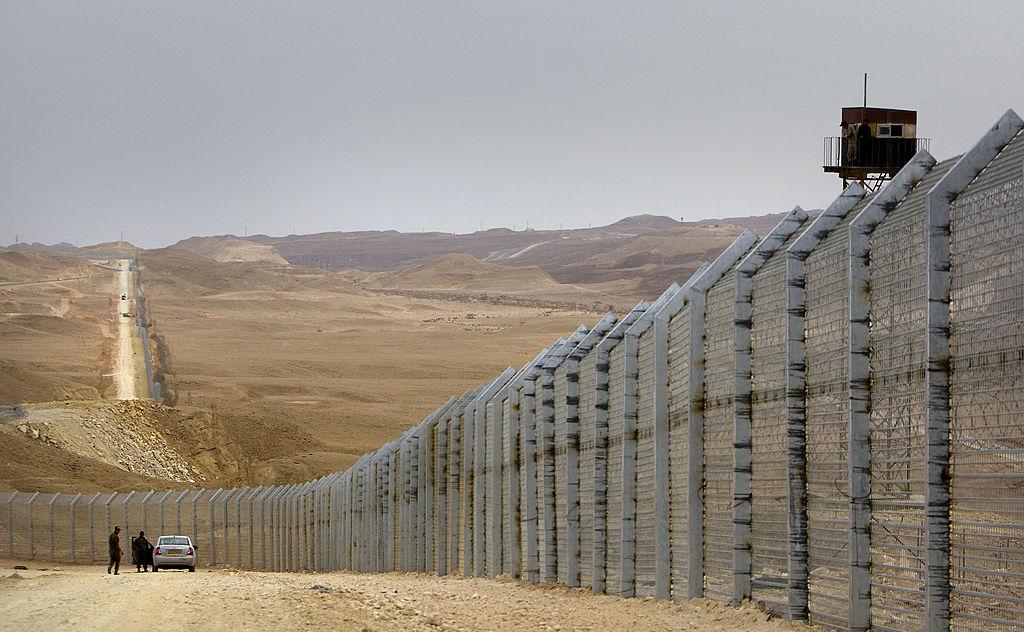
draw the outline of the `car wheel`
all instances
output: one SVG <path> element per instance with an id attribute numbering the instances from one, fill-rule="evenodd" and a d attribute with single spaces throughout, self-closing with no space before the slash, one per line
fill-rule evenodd
<path id="1" fill-rule="evenodd" d="M 196 570 L 194 566 L 190 566 L 188 569 L 188 572 L 195 572 L 195 570 Z"/>

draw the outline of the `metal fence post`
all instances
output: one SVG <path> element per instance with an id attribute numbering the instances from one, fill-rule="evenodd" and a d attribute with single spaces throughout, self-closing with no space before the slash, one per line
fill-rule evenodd
<path id="1" fill-rule="evenodd" d="M 236 568 L 241 568 L 242 562 L 242 529 L 241 525 L 242 519 L 242 504 L 245 499 L 247 494 L 251 494 L 251 488 L 245 486 L 236 499 Z"/>
<path id="2" fill-rule="evenodd" d="M 671 596 L 671 561 L 670 498 L 669 493 L 670 483 L 669 450 L 670 438 L 668 378 L 669 322 L 675 306 L 670 302 L 656 313 L 654 321 L 654 363 L 655 381 L 653 397 L 654 403 L 654 443 L 655 513 L 654 517 L 655 561 L 655 599 L 668 600 Z M 677 299 L 681 305 L 683 297 Z"/>
<path id="3" fill-rule="evenodd" d="M 54 526 L 53 506 L 60 496 L 60 494 L 56 492 L 47 505 L 48 521 L 48 534 L 49 558 L 52 562 L 55 558 Z"/>
<path id="4" fill-rule="evenodd" d="M 206 490 L 201 489 L 193 496 L 190 502 L 192 518 L 191 522 L 192 528 L 192 540 L 194 545 L 198 542 L 198 524 L 197 503 L 200 497 L 204 494 Z"/>
<path id="5" fill-rule="evenodd" d="M 215 517 L 216 509 L 215 502 L 223 492 L 223 488 L 219 488 L 208 500 L 209 514 L 209 526 L 210 548 L 210 565 L 216 565 L 216 540 Z"/>
<path id="6" fill-rule="evenodd" d="M 175 500 L 175 535 L 181 535 L 182 531 L 181 526 L 181 503 L 188 494 L 189 490 L 185 489 Z"/>
<path id="7" fill-rule="evenodd" d="M 72 563 L 76 561 L 76 548 L 75 509 L 80 500 L 83 495 L 79 493 L 74 497 L 69 506 L 69 513 L 70 523 L 69 527 L 70 533 L 70 550 Z"/>
<path id="8" fill-rule="evenodd" d="M 151 489 L 143 498 L 141 502 L 141 513 L 142 517 L 141 522 L 141 529 L 144 531 L 148 530 L 147 504 L 150 498 L 154 495 L 155 491 Z"/>
<path id="9" fill-rule="evenodd" d="M 33 514 L 33 505 L 39 495 L 39 492 L 34 492 L 28 502 L 28 537 L 29 559 L 34 561 L 35 557 L 34 537 Z"/>
<path id="10" fill-rule="evenodd" d="M 485 471 L 487 459 L 487 447 L 486 436 L 487 432 L 486 413 L 490 402 L 503 385 L 515 375 L 516 371 L 511 367 L 507 367 L 504 371 L 492 380 L 475 402 L 472 441 L 474 447 L 472 465 L 473 476 L 472 505 L 473 509 L 472 518 L 473 525 L 472 538 L 472 574 L 479 577 L 486 576 L 486 517 L 487 489 Z M 471 545 L 467 542 L 467 549 Z"/>
<path id="11" fill-rule="evenodd" d="M 752 553 L 752 462 L 753 454 L 752 419 L 752 380 L 751 367 L 752 345 L 752 284 L 754 274 L 780 249 L 787 239 L 801 227 L 808 216 L 800 207 L 796 205 L 738 265 L 736 274 L 734 411 L 734 456 L 733 471 L 734 501 L 733 606 L 752 597 L 753 558 Z"/>
<path id="12" fill-rule="evenodd" d="M 926 150 L 921 150 L 890 182 L 885 185 L 848 226 L 849 262 L 849 319 L 848 374 L 850 521 L 850 607 L 849 622 L 850 630 L 856 632 L 867 631 L 871 626 L 871 572 L 870 568 L 871 488 L 871 427 L 870 412 L 871 398 L 870 345 L 870 236 L 874 228 L 913 188 L 937 162 Z"/>
<path id="13" fill-rule="evenodd" d="M 266 545 L 267 527 L 272 525 L 267 518 L 267 512 L 268 504 L 272 505 L 272 499 L 279 493 L 280 487 L 270 487 L 260 502 L 260 528 L 261 570 L 267 570 L 267 547 Z M 271 538 L 274 537 L 271 530 Z"/>
<path id="14" fill-rule="evenodd" d="M 254 545 L 253 541 L 254 535 L 253 511 L 256 498 L 264 496 L 266 492 L 264 487 L 258 486 L 249 497 L 247 505 L 248 515 L 248 565 L 251 570 L 254 566 Z"/>
<path id="15" fill-rule="evenodd" d="M 172 494 L 172 490 L 166 490 L 164 494 L 159 498 L 158 505 L 160 528 L 160 532 L 157 536 L 166 534 L 166 524 L 165 519 L 164 504 L 167 498 Z"/>
<path id="16" fill-rule="evenodd" d="M 224 537 L 223 540 L 224 566 L 230 566 L 230 544 L 229 515 L 228 504 L 230 499 L 240 491 L 236 488 L 233 488 L 221 497 L 222 514 L 224 519 L 223 530 Z"/>
<path id="17" fill-rule="evenodd" d="M 88 516 L 89 543 L 90 559 L 92 561 L 96 561 L 95 546 L 94 519 L 94 505 L 101 495 L 98 491 L 87 504 Z"/>
<path id="18" fill-rule="evenodd" d="M 12 491 L 5 504 L 6 510 L 6 521 L 8 540 L 8 553 L 11 558 L 15 557 L 14 544 L 13 517 L 13 502 L 18 493 L 17 491 Z"/>
<path id="19" fill-rule="evenodd" d="M 133 490 L 127 494 L 122 502 L 122 512 L 124 524 L 123 528 L 123 532 L 127 534 L 130 533 L 129 523 L 128 508 L 128 504 L 135 495 L 137 493 Z"/>
<path id="20" fill-rule="evenodd" d="M 110 534 L 112 530 L 111 527 L 111 505 L 112 503 L 118 495 L 118 492 L 113 492 L 110 496 L 105 503 L 105 524 L 106 534 Z"/>
<path id="21" fill-rule="evenodd" d="M 806 324 L 805 261 L 813 249 L 856 205 L 867 192 L 859 183 L 853 183 L 826 209 L 813 222 L 787 249 L 786 270 L 787 353 L 786 362 L 788 515 L 788 598 L 790 619 L 806 621 L 809 617 L 809 599 L 808 584 L 809 574 L 807 494 L 806 371 Z"/>
<path id="22" fill-rule="evenodd" d="M 586 336 L 590 329 L 581 324 L 569 337 L 546 354 L 538 375 L 540 390 L 541 415 L 535 419 L 537 454 L 538 522 L 544 526 L 538 529 L 538 562 L 543 556 L 543 563 L 539 564 L 540 580 L 544 582 L 556 582 L 558 578 L 558 545 L 557 530 L 565 528 L 557 521 L 555 421 L 556 416 L 555 373 L 571 352 Z"/>

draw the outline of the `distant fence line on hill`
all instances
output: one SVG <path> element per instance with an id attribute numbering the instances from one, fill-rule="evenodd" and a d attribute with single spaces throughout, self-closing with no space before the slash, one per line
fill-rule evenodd
<path id="1" fill-rule="evenodd" d="M 874 195 L 854 183 L 815 219 L 796 207 L 762 240 L 749 231 L 683 284 L 617 318 L 612 314 L 555 342 L 526 364 L 450 400 L 416 426 L 347 469 L 307 483 L 266 488 L 84 495 L 12 493 L 5 503 L 4 555 L 78 561 L 103 559 L 110 526 L 191 534 L 205 563 L 271 570 L 422 571 L 559 583 L 627 597 L 707 598 L 734 603 L 750 598 L 779 615 L 832 628 L 856 630 L 1006 630 L 1024 627 L 1024 211 L 1024 122 L 1009 110 L 965 156 L 938 163 L 924 150 Z"/>

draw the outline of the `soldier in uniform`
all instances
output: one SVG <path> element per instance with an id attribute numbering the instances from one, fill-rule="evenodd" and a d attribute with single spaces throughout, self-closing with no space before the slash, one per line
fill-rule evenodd
<path id="1" fill-rule="evenodd" d="M 146 537 L 144 531 L 140 531 L 138 536 L 131 539 L 133 562 L 137 568 L 137 572 L 148 572 L 148 568 L 152 563 L 153 551 L 153 547 Z"/>
<path id="2" fill-rule="evenodd" d="M 122 552 L 119 536 L 120 530 L 120 526 L 115 526 L 114 530 L 110 535 L 108 540 L 109 548 L 109 554 L 108 575 L 113 570 L 113 575 L 118 575 Z"/>

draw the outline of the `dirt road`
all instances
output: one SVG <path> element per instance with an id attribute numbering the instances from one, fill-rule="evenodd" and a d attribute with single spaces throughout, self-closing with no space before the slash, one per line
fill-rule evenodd
<path id="1" fill-rule="evenodd" d="M 137 395 L 135 385 L 138 378 L 135 344 L 137 338 L 136 325 L 133 316 L 134 312 L 132 306 L 134 299 L 132 291 L 132 272 L 130 268 L 130 260 L 120 259 L 118 263 L 118 290 L 117 313 L 118 330 L 117 351 L 113 377 L 116 385 L 117 399 L 124 400 L 136 399 Z"/>
<path id="2" fill-rule="evenodd" d="M 364 575 L 348 573 L 312 574 L 279 574 L 224 570 L 138 574 L 126 568 L 121 576 L 108 576 L 103 567 L 66 567 L 43 570 L 44 564 L 28 563 L 29 571 L 13 571 L 14 562 L 4 560 L 0 576 L 0 630 L 244 630 L 251 632 L 315 629 L 350 631 L 494 630 L 529 631 L 559 630 L 652 632 L 658 630 L 781 632 L 785 630 L 810 630 L 804 626 L 767 620 L 766 615 L 750 607 L 738 609 L 699 600 L 681 605 L 601 596 L 559 587 L 535 587 L 513 582 L 450 578 L 413 574 Z"/>

